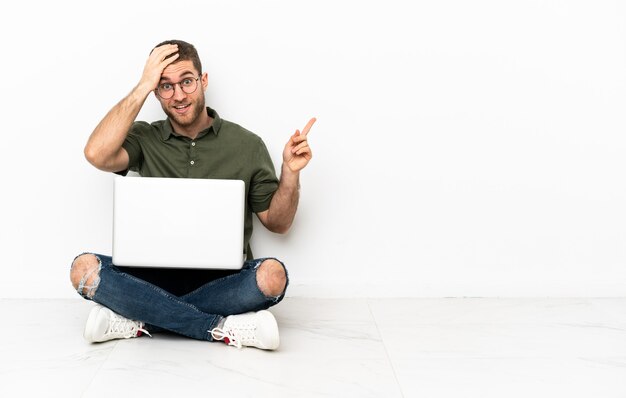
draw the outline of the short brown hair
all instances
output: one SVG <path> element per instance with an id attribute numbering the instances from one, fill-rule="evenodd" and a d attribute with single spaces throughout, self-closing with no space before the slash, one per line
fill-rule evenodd
<path id="1" fill-rule="evenodd" d="M 175 62 L 182 61 L 192 61 L 193 65 L 197 70 L 199 74 L 202 74 L 202 67 L 200 59 L 196 49 L 193 45 L 184 41 L 178 40 L 168 40 L 160 43 L 155 46 L 155 48 L 164 45 L 169 44 L 173 44 L 178 45 L 178 52 L 179 56 Z"/>

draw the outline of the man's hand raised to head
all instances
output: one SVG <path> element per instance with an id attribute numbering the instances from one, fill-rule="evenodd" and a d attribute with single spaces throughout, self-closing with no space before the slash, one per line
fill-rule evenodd
<path id="1" fill-rule="evenodd" d="M 159 83 L 164 69 L 179 57 L 178 50 L 178 46 L 175 44 L 166 44 L 153 49 L 148 58 L 145 65 L 141 79 L 138 86 L 143 86 L 141 87 L 149 92 L 156 89 Z"/>
<path id="2" fill-rule="evenodd" d="M 298 129 L 290 138 L 283 151 L 283 162 L 291 172 L 298 172 L 306 166 L 312 157 L 312 153 L 308 143 L 308 134 L 310 129 L 316 121 L 316 118 L 311 118 L 301 132 Z"/>

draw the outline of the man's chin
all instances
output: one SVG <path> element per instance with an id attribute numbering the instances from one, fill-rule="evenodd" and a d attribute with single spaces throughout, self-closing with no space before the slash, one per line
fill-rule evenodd
<path id="1" fill-rule="evenodd" d="M 200 110 L 193 109 L 183 115 L 180 115 L 167 109 L 168 110 L 164 109 L 167 116 L 174 122 L 178 125 L 182 127 L 188 127 L 194 124 L 194 123 L 198 118 L 202 109 L 201 107 Z"/>
<path id="2" fill-rule="evenodd" d="M 183 127 L 187 127 L 191 125 L 191 119 L 185 118 L 181 118 L 179 115 L 171 114 L 169 116 L 171 120 L 177 124 L 178 125 Z"/>
<path id="3" fill-rule="evenodd" d="M 186 115 L 182 116 L 172 112 L 168 111 L 166 113 L 167 115 L 170 119 L 172 121 L 178 125 L 183 127 L 187 127 L 191 125 L 193 122 L 194 118 L 190 115 Z"/>

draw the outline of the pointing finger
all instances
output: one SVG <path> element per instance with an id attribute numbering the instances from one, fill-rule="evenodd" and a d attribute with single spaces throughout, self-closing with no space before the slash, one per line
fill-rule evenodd
<path id="1" fill-rule="evenodd" d="M 313 119 L 312 117 L 302 131 L 302 134 L 306 136 L 309 132 L 310 129 L 316 121 L 316 120 L 315 116 Z"/>

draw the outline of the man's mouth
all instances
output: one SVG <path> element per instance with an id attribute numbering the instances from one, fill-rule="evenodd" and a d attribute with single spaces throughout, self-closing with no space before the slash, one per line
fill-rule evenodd
<path id="1" fill-rule="evenodd" d="M 176 112 L 181 114 L 186 112 L 186 111 L 191 105 L 192 104 L 188 104 L 184 105 L 179 105 L 173 106 L 173 107 Z"/>

